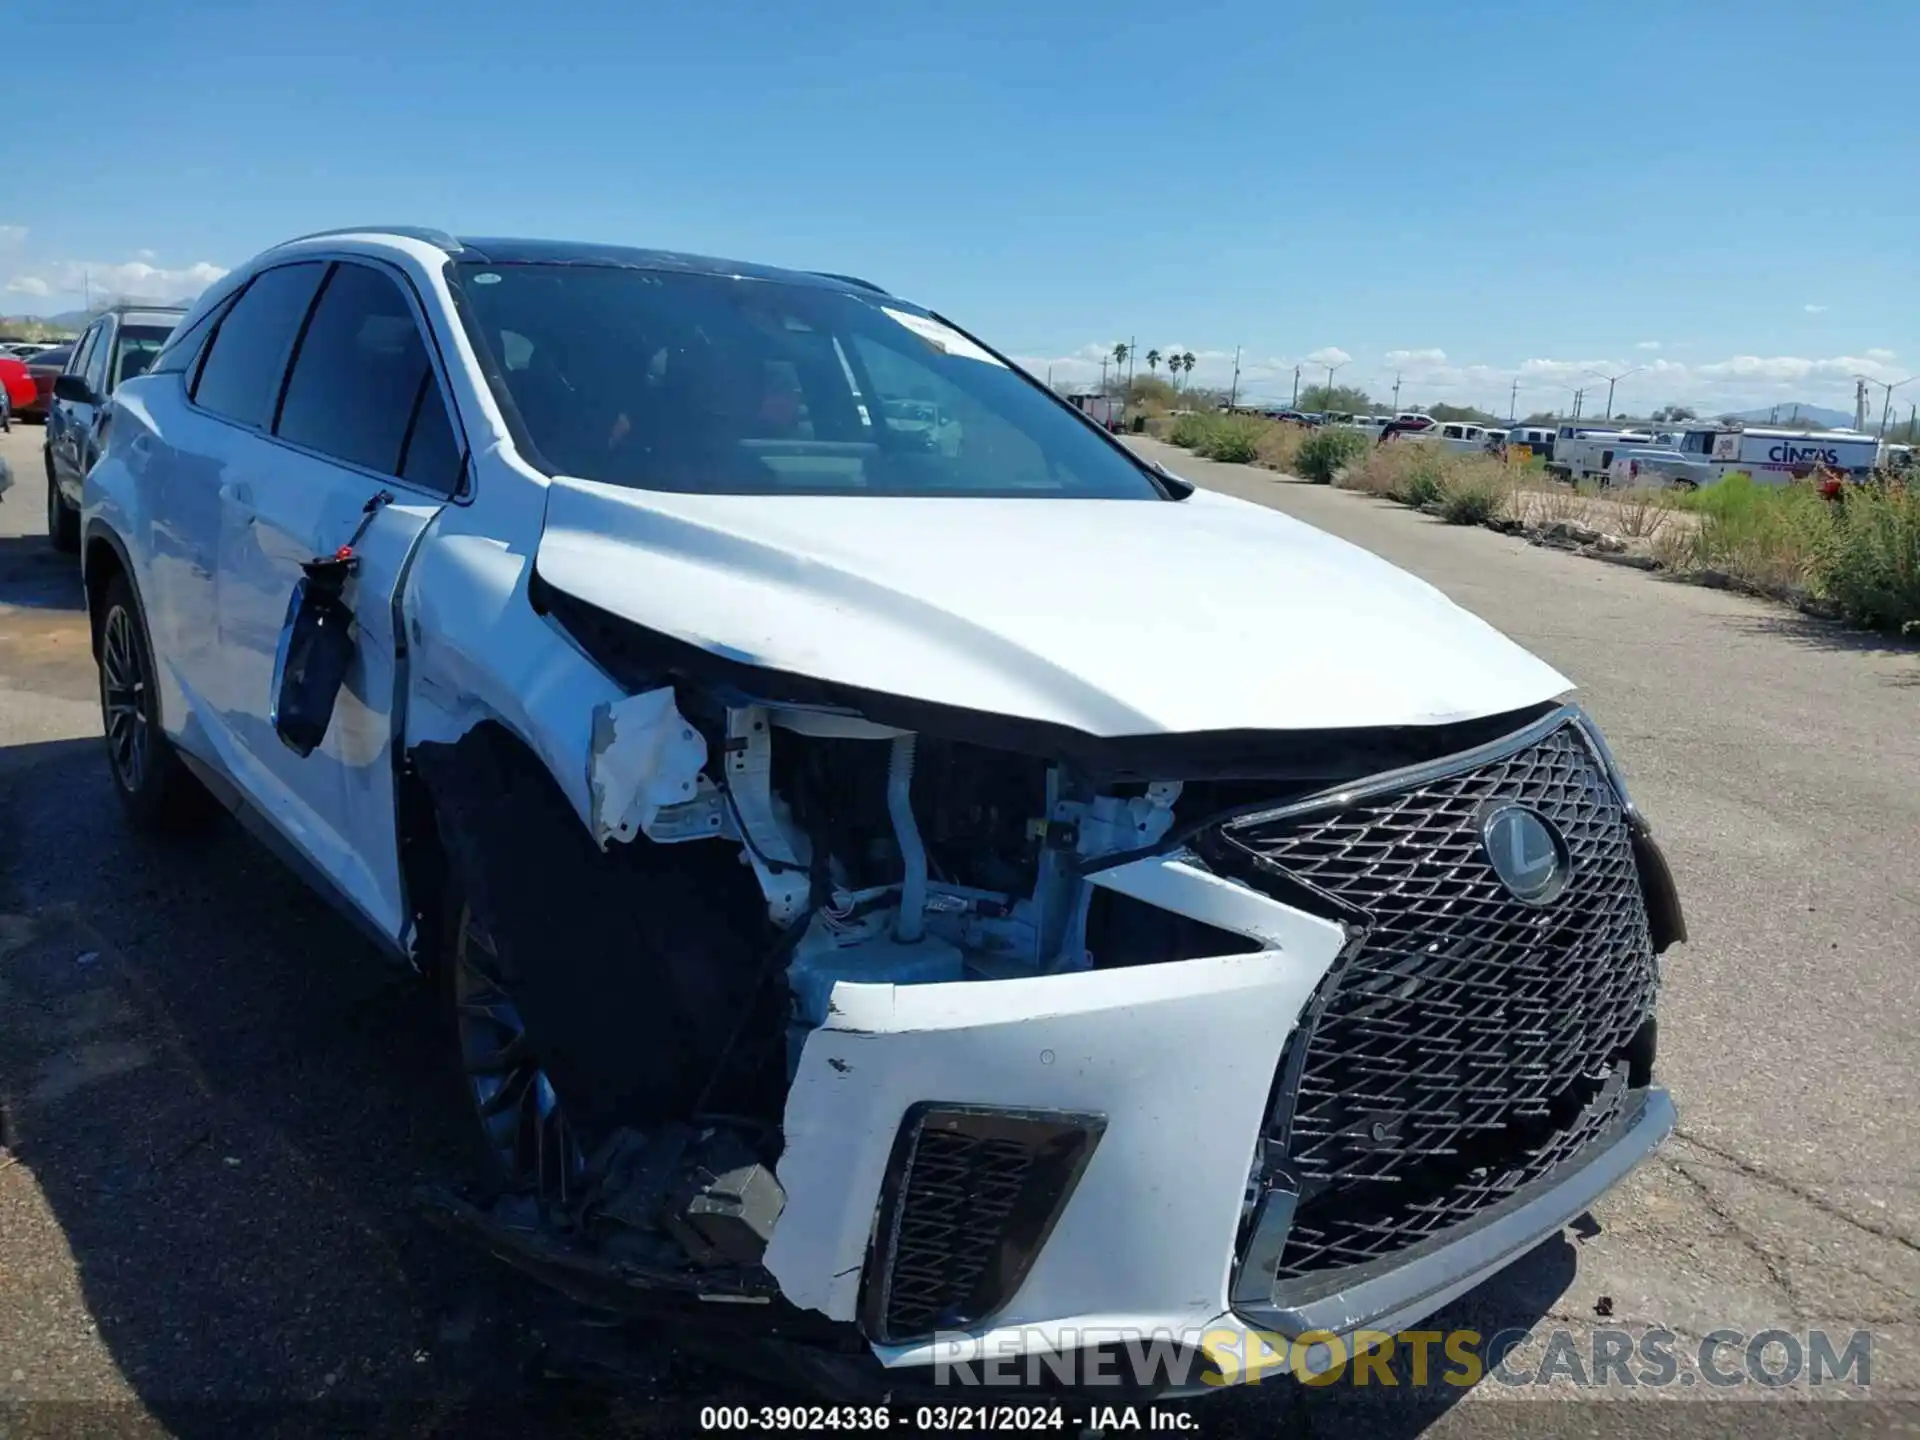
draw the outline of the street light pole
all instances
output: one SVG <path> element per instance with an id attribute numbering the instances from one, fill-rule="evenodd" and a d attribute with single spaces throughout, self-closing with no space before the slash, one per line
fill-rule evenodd
<path id="1" fill-rule="evenodd" d="M 1610 421 L 1614 414 L 1613 404 L 1615 383 L 1640 372 L 1646 368 L 1642 366 L 1632 368 L 1614 377 L 1598 371 L 1585 372 L 1597 378 L 1607 380 L 1609 384 L 1607 406 L 1604 418 Z"/>
<path id="2" fill-rule="evenodd" d="M 1867 383 L 1882 385 L 1885 395 L 1882 420 L 1879 432 L 1880 439 L 1885 438 L 1890 418 L 1891 396 L 1894 390 L 1905 386 L 1920 378 L 1919 374 L 1896 382 L 1888 383 L 1869 379 Z"/>
<path id="3" fill-rule="evenodd" d="M 1299 401 L 1301 366 L 1296 364 L 1294 373 L 1293 394 L 1290 408 L 1297 411 Z"/>
<path id="4" fill-rule="evenodd" d="M 1237 403 L 1237 388 L 1240 369 L 1241 347 L 1236 346 L 1233 375 L 1230 389 L 1229 410 L 1234 409 Z"/>
<path id="5" fill-rule="evenodd" d="M 1336 364 L 1328 364 L 1327 369 L 1326 393 L 1323 397 L 1323 413 L 1330 413 L 1333 387 L 1333 378 L 1338 369 L 1343 368 L 1351 361 L 1343 361 Z"/>

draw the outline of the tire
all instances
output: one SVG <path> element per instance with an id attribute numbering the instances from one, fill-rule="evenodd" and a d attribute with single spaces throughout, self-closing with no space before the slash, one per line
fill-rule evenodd
<path id="1" fill-rule="evenodd" d="M 54 466 L 50 450 L 43 448 L 43 458 L 47 480 L 47 524 L 50 541 L 55 550 L 64 554 L 78 554 L 80 547 L 80 514 L 78 509 L 68 504 L 60 492 L 55 477 Z"/>
<path id="2" fill-rule="evenodd" d="M 465 899 L 456 877 L 448 876 L 433 972 L 446 1036 L 448 1090 L 462 1118 L 476 1182 L 486 1201 L 509 1195 L 532 1198 L 541 1206 L 564 1206 L 582 1191 L 586 1157 L 565 1109 L 527 1039 L 524 1025 L 499 974 L 497 952 Z"/>
<path id="3" fill-rule="evenodd" d="M 118 573 L 108 581 L 95 614 L 95 643 L 106 754 L 115 789 L 135 830 L 151 834 L 175 833 L 200 826 L 217 808 L 211 796 L 185 767 L 161 726 L 153 655 L 144 619 L 127 576 Z"/>

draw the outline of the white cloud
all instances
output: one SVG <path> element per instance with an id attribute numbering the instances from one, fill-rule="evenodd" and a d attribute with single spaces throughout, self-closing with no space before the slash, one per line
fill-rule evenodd
<path id="1" fill-rule="evenodd" d="M 29 233 L 28 227 L 14 224 L 0 224 L 0 247 L 11 247 L 23 244 Z"/>
<path id="2" fill-rule="evenodd" d="M 1808 303 L 1803 306 L 1803 310 L 1809 314 L 1817 314 L 1824 313 L 1829 307 L 1824 304 L 1818 304 Z"/>
<path id="3" fill-rule="evenodd" d="M 1662 343 L 1656 340 L 1648 340 L 1637 342 L 1636 349 L 1649 352 L 1659 351 L 1662 347 Z"/>
<path id="4" fill-rule="evenodd" d="M 1338 347 L 1329 346 L 1313 351 L 1303 357 L 1306 363 L 1321 366 L 1339 366 L 1349 363 L 1353 357 L 1348 353 Z"/>
<path id="5" fill-rule="evenodd" d="M 1888 349 L 1876 347 L 1866 349 L 1863 353 L 1867 358 L 1881 362 L 1889 362 L 1897 359 L 1897 353 Z"/>
<path id="6" fill-rule="evenodd" d="M 9 291 L 43 297 L 89 295 L 97 299 L 119 295 L 153 301 L 177 301 L 191 299 L 228 272 L 226 268 L 204 261 L 178 268 L 159 267 L 142 258 L 116 264 L 81 261 L 56 261 L 36 266 L 33 272 L 17 274 L 6 284 Z"/>
<path id="7" fill-rule="evenodd" d="M 1387 351 L 1383 358 L 1386 363 L 1394 366 L 1436 365 L 1445 363 L 1447 356 L 1444 350 L 1437 348 L 1399 349 Z"/>

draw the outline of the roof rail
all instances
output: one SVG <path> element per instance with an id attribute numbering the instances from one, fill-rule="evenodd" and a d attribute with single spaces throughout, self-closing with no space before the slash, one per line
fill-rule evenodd
<path id="1" fill-rule="evenodd" d="M 885 289 L 872 282 L 855 276 L 830 272 L 812 272 L 820 277 L 838 281 L 858 287 L 880 295 L 890 295 Z"/>
<path id="2" fill-rule="evenodd" d="M 391 235 L 422 241 L 452 253 L 459 253 L 463 247 L 457 239 L 446 232 L 429 227 L 402 225 L 366 225 L 338 227 L 300 235 L 278 244 L 283 245 L 333 236 L 365 233 Z"/>

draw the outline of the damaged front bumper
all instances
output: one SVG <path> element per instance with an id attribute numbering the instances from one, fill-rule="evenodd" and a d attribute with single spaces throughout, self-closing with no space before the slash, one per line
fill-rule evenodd
<path id="1" fill-rule="evenodd" d="M 1134 916 L 1189 920 L 1219 943 L 1170 953 L 1145 944 L 1135 964 L 1110 927 L 1060 949 L 1073 968 L 993 970 L 991 955 L 969 954 L 966 979 L 878 983 L 909 943 L 878 937 L 883 965 L 823 964 L 820 954 L 775 951 L 792 987 L 791 1065 L 776 1129 L 765 1113 L 759 1159 L 695 1198 L 718 1227 L 697 1243 L 663 1244 L 692 1213 L 666 1182 L 622 1187 L 605 1169 L 562 1222 L 442 1197 L 437 1217 L 565 1292 L 605 1309 L 716 1315 L 868 1369 L 882 1387 L 915 1388 L 956 1368 L 1118 1347 L 1168 1347 L 1202 1363 L 1135 1383 L 1160 1393 L 1270 1374 L 1307 1337 L 1353 1343 L 1414 1323 L 1557 1232 L 1672 1130 L 1672 1104 L 1652 1083 L 1657 953 L 1685 935 L 1668 870 L 1581 716 L 1566 710 L 1427 766 L 1190 826 L 1166 853 L 1126 849 L 1114 816 L 1132 817 L 1147 848 L 1166 832 L 1163 786 L 1044 828 L 1083 853 L 1079 880 Z M 727 714 L 723 829 L 745 837 L 744 857 L 788 935 L 801 937 L 812 871 L 770 786 L 764 711 Z M 1571 880 L 1536 906 L 1500 878 L 1485 826 L 1518 802 L 1548 826 Z M 614 785 L 597 794 L 600 840 L 682 832 L 677 812 L 707 812 L 691 750 L 675 786 L 650 794 Z M 603 727 L 603 756 L 649 731 Z M 988 927 L 948 936 L 1005 938 Z"/>

